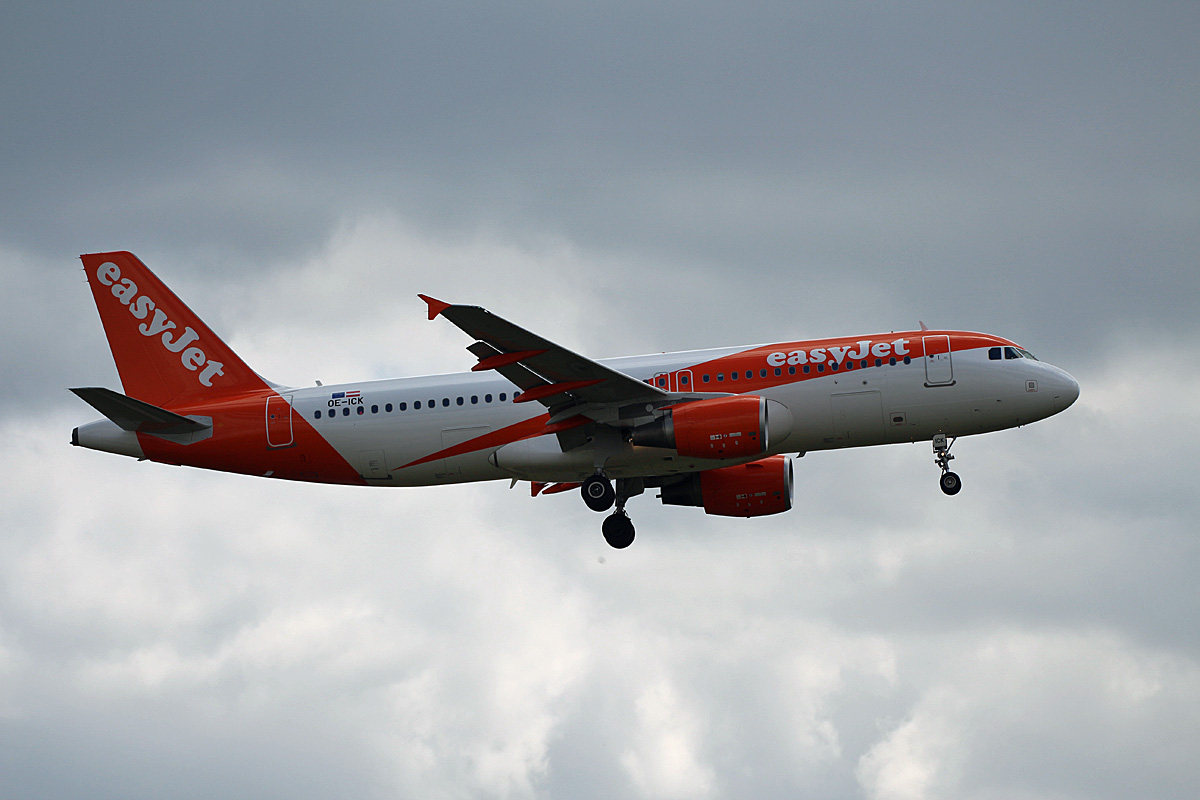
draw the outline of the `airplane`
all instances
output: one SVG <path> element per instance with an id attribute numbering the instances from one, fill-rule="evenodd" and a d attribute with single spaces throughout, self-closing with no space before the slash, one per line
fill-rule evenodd
<path id="1" fill-rule="evenodd" d="M 367 486 L 411 487 L 493 480 L 529 481 L 533 497 L 578 489 L 588 509 L 609 513 L 601 529 L 612 548 L 628 548 L 636 534 L 625 503 L 652 488 L 663 504 L 700 507 L 713 516 L 754 517 L 786 512 L 793 504 L 793 464 L 788 454 L 930 440 L 945 495 L 958 494 L 962 481 L 949 467 L 955 438 L 1017 427 L 1060 413 L 1078 398 L 1077 380 L 1007 339 L 984 333 L 953 330 L 917 330 L 591 360 L 477 306 L 452 304 L 424 295 L 429 320 L 444 319 L 467 333 L 475 362 L 467 372 L 309 387 L 285 387 L 259 377 L 152 272 L 129 251 L 80 256 L 124 391 L 93 387 L 70 389 L 105 418 L 73 429 L 72 445 L 162 463 L 288 480 Z"/>

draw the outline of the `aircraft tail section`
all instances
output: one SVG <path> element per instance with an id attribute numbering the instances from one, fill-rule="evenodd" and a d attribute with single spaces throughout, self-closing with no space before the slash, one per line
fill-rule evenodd
<path id="1" fill-rule="evenodd" d="M 135 399 L 105 388 L 87 387 L 70 390 L 110 420 L 124 431 L 167 435 L 192 434 L 211 428 L 211 424 L 201 422 Z"/>
<path id="2" fill-rule="evenodd" d="M 156 406 L 163 406 L 174 401 L 202 400 L 229 394 L 269 389 L 269 385 L 246 364 L 184 303 L 135 256 L 128 252 L 85 254 L 81 257 L 126 395 Z"/>

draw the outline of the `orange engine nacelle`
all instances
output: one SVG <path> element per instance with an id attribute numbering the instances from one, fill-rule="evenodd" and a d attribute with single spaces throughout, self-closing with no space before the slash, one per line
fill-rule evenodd
<path id="1" fill-rule="evenodd" d="M 681 404 L 670 409 L 670 413 L 656 421 L 633 431 L 633 443 L 641 445 L 673 448 L 683 457 L 718 459 L 740 458 L 763 453 L 767 448 L 767 400 L 761 396 L 740 395 Z"/>
<path id="2" fill-rule="evenodd" d="M 793 471 L 790 457 L 782 455 L 776 455 L 750 463 L 711 470 L 693 474 L 681 481 L 663 486 L 660 497 L 663 504 L 693 506 L 702 506 L 707 514 L 726 516 L 749 517 L 781 513 L 792 508 L 793 490 Z"/>

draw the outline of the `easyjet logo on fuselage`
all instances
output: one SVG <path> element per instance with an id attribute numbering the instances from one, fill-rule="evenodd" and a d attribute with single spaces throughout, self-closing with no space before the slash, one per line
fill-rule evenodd
<path id="1" fill-rule="evenodd" d="M 159 336 L 163 347 L 169 352 L 179 354 L 181 364 L 190 371 L 198 372 L 198 380 L 204 387 L 211 387 L 213 377 L 223 375 L 224 363 L 210 360 L 201 347 L 195 346 L 201 336 L 191 327 L 186 325 L 183 331 L 173 338 L 171 331 L 177 328 L 177 324 L 169 319 L 167 313 L 156 305 L 154 300 L 145 294 L 140 294 L 137 284 L 129 278 L 122 278 L 120 269 L 115 263 L 106 262 L 98 268 L 96 276 L 100 283 L 111 288 L 112 294 L 127 307 L 134 318 L 145 321 L 153 312 L 152 318 L 138 326 L 139 333 L 147 337 Z"/>
<path id="2" fill-rule="evenodd" d="M 808 351 L 800 349 L 789 352 L 773 352 L 767 356 L 767 363 L 772 366 L 827 363 L 836 364 L 848 359 L 855 360 L 866 359 L 869 355 L 878 358 L 902 357 L 909 354 L 909 339 L 900 338 L 889 342 L 885 341 L 861 340 L 846 346 L 830 346 L 814 348 Z"/>

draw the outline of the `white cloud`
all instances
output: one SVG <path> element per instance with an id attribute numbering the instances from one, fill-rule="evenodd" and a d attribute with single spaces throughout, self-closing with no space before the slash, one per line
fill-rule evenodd
<path id="1" fill-rule="evenodd" d="M 867 796 L 875 800 L 933 800 L 937 798 L 957 796 L 958 749 L 966 731 L 957 717 L 961 702 L 954 691 L 938 687 L 929 691 L 908 719 L 860 759 L 856 774 Z"/>
<path id="2" fill-rule="evenodd" d="M 629 773 L 634 784 L 640 794 L 647 797 L 678 798 L 705 797 L 712 793 L 714 778 L 712 769 L 703 764 L 697 753 L 702 725 L 678 695 L 677 689 L 668 681 L 649 679 L 636 697 L 634 703 L 636 724 L 630 732 L 630 748 L 621 757 L 621 763 Z"/>

